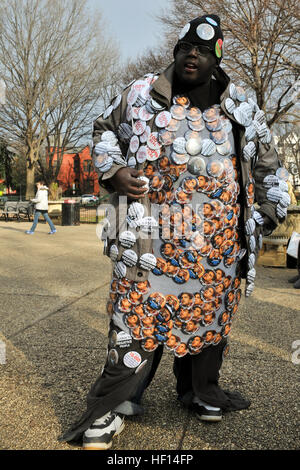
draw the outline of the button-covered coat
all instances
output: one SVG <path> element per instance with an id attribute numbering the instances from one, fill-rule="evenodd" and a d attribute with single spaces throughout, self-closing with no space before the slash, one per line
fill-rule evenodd
<path id="1" fill-rule="evenodd" d="M 270 131 L 267 126 L 265 115 L 251 98 L 237 97 L 240 87 L 236 87 L 222 69 L 218 67 L 213 78 L 221 82 L 224 90 L 220 98 L 221 109 L 231 122 L 234 134 L 236 154 L 240 163 L 241 217 L 240 223 L 242 230 L 244 254 L 242 261 L 243 275 L 246 279 L 245 295 L 249 296 L 254 289 L 255 264 L 262 241 L 263 234 L 269 234 L 285 218 L 288 201 L 286 183 L 280 176 L 286 173 L 279 170 L 281 166 Z M 143 169 L 146 162 L 140 163 L 134 158 L 137 149 L 129 145 L 133 134 L 133 128 L 141 118 L 132 112 L 133 106 L 137 110 L 149 100 L 153 101 L 158 110 L 147 123 L 152 133 L 158 131 L 155 121 L 156 116 L 162 109 L 169 110 L 172 104 L 172 84 L 174 69 L 174 62 L 160 75 L 148 74 L 142 79 L 135 81 L 128 85 L 122 93 L 113 99 L 109 107 L 94 121 L 93 134 L 93 158 L 95 168 L 99 175 L 99 183 L 111 193 L 107 214 L 108 222 L 103 232 L 105 240 L 105 254 L 111 257 L 114 264 L 119 262 L 125 249 L 119 242 L 119 233 L 127 230 L 127 210 L 130 203 L 126 197 L 119 197 L 109 180 L 120 168 L 128 166 Z M 151 253 L 152 237 L 144 235 L 135 228 L 135 235 L 137 240 L 132 248 L 139 258 L 145 253 Z M 147 280 L 149 272 L 138 263 L 126 270 L 126 277 L 137 282 Z M 141 201 L 150 215 L 150 201 L 146 195 Z M 248 194 L 248 186 L 251 182 L 255 188 L 254 198 Z M 114 250 L 110 251 L 113 244 Z"/>

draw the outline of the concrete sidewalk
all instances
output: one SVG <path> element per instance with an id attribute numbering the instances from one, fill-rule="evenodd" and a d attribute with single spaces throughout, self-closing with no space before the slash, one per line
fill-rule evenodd
<path id="1" fill-rule="evenodd" d="M 111 272 L 110 261 L 101 255 L 101 245 L 96 235 L 96 225 L 82 225 L 75 227 L 58 227 L 57 235 L 47 236 L 48 226 L 40 222 L 34 235 L 27 236 L 24 232 L 31 226 L 26 222 L 0 222 L 1 283 L 0 346 L 5 349 L 7 363 L 0 365 L 0 449 L 77 449 L 57 440 L 57 436 L 79 417 L 85 406 L 85 397 L 91 385 L 100 373 L 106 354 L 108 320 L 104 311 Z M 177 402 L 174 378 L 172 374 L 172 355 L 166 351 L 156 376 L 144 396 L 145 416 L 127 418 L 124 432 L 114 440 L 113 450 L 161 449 L 165 450 L 226 449 L 299 449 L 297 427 L 299 412 L 299 377 L 300 365 L 292 362 L 292 353 L 299 363 L 300 355 L 292 347 L 293 342 L 300 341 L 299 314 L 300 293 L 286 281 L 296 272 L 288 269 L 258 268 L 257 287 L 252 297 L 246 302 L 244 296 L 230 336 L 231 350 L 222 367 L 221 386 L 226 389 L 237 389 L 253 403 L 248 410 L 226 414 L 220 424 L 203 424 Z"/>

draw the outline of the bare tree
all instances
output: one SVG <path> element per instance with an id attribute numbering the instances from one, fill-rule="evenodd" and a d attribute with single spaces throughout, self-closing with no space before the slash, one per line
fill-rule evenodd
<path id="1" fill-rule="evenodd" d="M 0 8 L 1 17 L 0 32 L 0 73 L 7 85 L 6 104 L 0 111 L 0 131 L 15 146 L 17 153 L 26 159 L 27 173 L 27 184 L 26 197 L 31 198 L 34 192 L 34 175 L 43 145 L 63 149 L 76 144 L 80 138 L 91 132 L 90 124 L 103 89 L 106 85 L 108 77 L 117 57 L 116 51 L 109 42 L 104 39 L 101 19 L 97 14 L 92 17 L 87 13 L 86 0 L 69 0 L 65 3 L 58 0 L 2 0 Z M 54 170 L 43 168 L 48 177 L 52 182 L 58 173 L 59 162 Z"/>
<path id="2" fill-rule="evenodd" d="M 222 65 L 234 81 L 243 85 L 255 95 L 258 104 L 267 114 L 269 126 L 284 120 L 295 122 L 299 117 L 296 104 L 299 96 L 299 75 L 300 65 L 296 63 L 299 58 L 299 2 L 292 0 L 171 0 L 170 7 L 164 9 L 158 17 L 165 29 L 165 50 L 160 49 L 155 55 L 158 67 L 161 70 L 171 58 L 174 45 L 177 41 L 180 30 L 191 19 L 205 14 L 214 13 L 220 15 L 222 28 L 225 38 L 225 53 Z M 142 58 L 142 62 L 147 65 L 156 62 L 151 55 L 146 53 Z M 132 63 L 128 63 L 125 75 L 133 69 Z M 139 69 L 145 71 L 139 59 Z"/>

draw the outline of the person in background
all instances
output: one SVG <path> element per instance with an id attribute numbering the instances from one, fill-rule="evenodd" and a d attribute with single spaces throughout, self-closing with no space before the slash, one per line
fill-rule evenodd
<path id="1" fill-rule="evenodd" d="M 36 183 L 37 187 L 37 192 L 34 199 L 30 200 L 35 204 L 35 214 L 33 224 L 29 231 L 24 232 L 29 235 L 34 234 L 40 215 L 42 214 L 44 218 L 49 225 L 50 229 L 49 235 L 55 234 L 57 230 L 56 229 L 48 214 L 48 188 L 43 181 L 39 181 Z"/>

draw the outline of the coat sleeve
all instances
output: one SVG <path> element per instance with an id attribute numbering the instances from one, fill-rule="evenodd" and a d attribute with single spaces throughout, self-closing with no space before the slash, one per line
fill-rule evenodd
<path id="1" fill-rule="evenodd" d="M 259 212 L 263 215 L 264 221 L 263 231 L 265 235 L 269 235 L 286 217 L 287 207 L 289 204 L 289 197 L 287 191 L 287 185 L 278 175 L 278 169 L 282 167 L 282 164 L 278 157 L 277 151 L 274 144 L 274 140 L 269 130 L 265 124 L 264 128 L 267 129 L 267 134 L 258 139 L 256 160 L 254 164 L 253 173 L 255 184 L 255 199 L 259 207 Z"/>
<path id="2" fill-rule="evenodd" d="M 126 121 L 127 95 L 130 89 L 126 89 L 124 92 L 113 99 L 110 105 L 93 123 L 93 147 L 92 154 L 94 167 L 99 177 L 99 184 L 112 194 L 115 190 L 110 183 L 110 180 L 119 169 L 127 166 L 126 158 L 132 131 L 131 125 Z"/>

